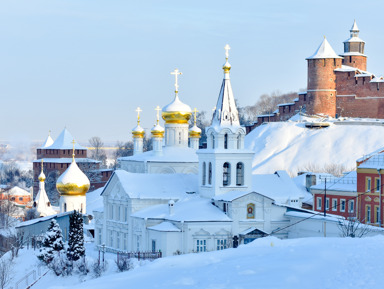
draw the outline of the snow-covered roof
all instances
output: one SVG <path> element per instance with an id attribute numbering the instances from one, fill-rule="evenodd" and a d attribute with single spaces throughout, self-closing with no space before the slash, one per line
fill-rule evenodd
<path id="1" fill-rule="evenodd" d="M 287 173 L 286 171 L 277 171 L 273 174 L 252 174 L 252 190 L 263 195 L 268 197 L 274 200 L 279 203 L 286 203 L 289 199 L 304 198 L 305 196 L 298 188 L 294 182 Z"/>
<path id="2" fill-rule="evenodd" d="M 325 37 L 324 37 L 323 41 L 315 52 L 314 54 L 307 58 L 305 59 L 313 59 L 336 58 L 341 58 L 341 57 L 337 55 Z"/>
<path id="3" fill-rule="evenodd" d="M 119 182 L 126 194 L 128 194 L 130 198 L 153 199 L 180 199 L 185 197 L 187 193 L 198 192 L 198 182 L 197 175 L 193 174 L 152 174 L 132 173 L 122 170 L 116 170 L 112 175 L 111 179 L 115 177 L 118 178 Z M 108 187 L 108 183 L 105 188 L 106 189 Z M 104 194 L 104 190 L 102 194 Z"/>
<path id="4" fill-rule="evenodd" d="M 363 56 L 367 57 L 366 55 L 359 52 L 345 52 L 341 54 L 339 55 L 341 56 L 345 56 L 343 57 L 348 56 Z"/>
<path id="5" fill-rule="evenodd" d="M 7 191 L 7 192 L 9 195 L 18 196 L 23 196 L 30 195 L 30 192 L 27 191 L 17 186 L 14 186 L 14 187 Z"/>
<path id="6" fill-rule="evenodd" d="M 70 133 L 65 127 L 63 130 L 54 142 L 53 144 L 47 147 L 44 148 L 47 149 L 73 149 L 73 145 L 72 143 L 74 139 L 72 135 Z M 82 146 L 80 146 L 76 141 L 75 145 L 75 149 L 86 150 L 86 148 Z"/>
<path id="7" fill-rule="evenodd" d="M 379 169 L 384 169 L 384 153 L 382 152 L 371 156 L 366 160 L 358 166 L 358 169 L 366 168 Z M 380 150 L 382 150 L 381 148 Z"/>
<path id="8" fill-rule="evenodd" d="M 102 190 L 103 192 L 104 187 L 103 187 L 87 193 L 86 196 L 86 208 L 88 213 L 92 213 L 94 211 L 99 211 L 104 206 L 103 201 L 103 197 L 101 196 Z"/>
<path id="9" fill-rule="evenodd" d="M 151 230 L 165 232 L 180 232 L 182 231 L 173 224 L 169 222 L 163 222 L 159 224 L 151 227 L 146 228 L 149 230 Z"/>
<path id="10" fill-rule="evenodd" d="M 44 163 L 72 163 L 72 158 L 44 158 Z M 79 163 L 100 163 L 100 161 L 94 160 L 95 159 L 83 158 L 76 158 L 76 162 Z M 41 163 L 41 159 L 39 159 L 32 161 L 35 163 Z"/>
<path id="11" fill-rule="evenodd" d="M 230 202 L 236 199 L 240 198 L 244 196 L 252 193 L 253 192 L 245 191 L 229 191 L 229 192 L 222 194 L 214 196 L 212 199 L 218 201 L 223 201 Z"/>
<path id="12" fill-rule="evenodd" d="M 349 38 L 342 43 L 351 42 L 361 42 L 365 43 L 365 41 L 364 41 L 358 37 L 357 36 L 353 36 Z"/>
<path id="13" fill-rule="evenodd" d="M 380 77 L 374 77 L 370 82 L 374 83 L 383 82 L 384 82 L 384 77 L 382 76 L 378 76 Z"/>
<path id="14" fill-rule="evenodd" d="M 326 213 L 328 214 L 324 217 L 324 215 L 317 212 L 310 213 L 308 212 L 302 212 L 296 211 L 290 210 L 292 211 L 288 211 L 283 215 L 290 217 L 303 218 L 307 218 L 311 217 L 311 219 L 320 220 L 324 220 L 336 222 L 340 222 L 339 221 L 344 219 L 344 217 L 330 214 Z"/>
<path id="15" fill-rule="evenodd" d="M 35 199 L 36 205 L 36 209 L 37 211 L 40 215 L 42 217 L 53 215 L 57 213 L 52 207 L 50 203 L 50 201 L 45 190 L 45 186 L 44 182 L 39 181 L 39 190 L 37 194 Z"/>
<path id="16" fill-rule="evenodd" d="M 357 175 L 356 171 L 353 171 L 348 173 L 342 177 L 338 178 L 333 177 L 331 178 L 327 178 L 327 190 L 334 191 L 353 192 L 357 192 Z M 325 190 L 325 182 L 323 179 L 320 183 L 319 181 L 316 185 L 311 186 L 311 189 L 321 190 Z"/>
<path id="17" fill-rule="evenodd" d="M 291 106 L 296 104 L 294 103 L 284 103 L 276 105 L 279 107 L 284 106 Z"/>
<path id="18" fill-rule="evenodd" d="M 51 134 L 49 134 L 44 142 L 41 147 L 39 147 L 40 149 L 45 148 L 51 146 L 54 142 L 50 135 Z"/>
<path id="19" fill-rule="evenodd" d="M 176 202 L 173 208 L 173 212 L 170 216 L 169 211 L 168 204 L 154 206 L 141 210 L 137 212 L 132 215 L 134 217 L 141 218 L 145 218 L 162 219 L 172 221 L 179 221 L 193 222 L 197 221 L 202 222 L 209 222 L 214 221 L 231 222 L 231 219 L 223 212 L 218 208 L 216 206 L 212 205 L 211 200 L 199 197 L 200 196 L 192 196 Z"/>
<path id="20" fill-rule="evenodd" d="M 358 70 L 357 68 L 345 65 L 342 65 L 341 68 L 338 68 L 333 71 L 348 72 L 352 72 Z"/>
<path id="21" fill-rule="evenodd" d="M 198 158 L 196 152 L 196 150 L 188 147 L 170 147 L 164 146 L 162 150 L 162 154 L 158 155 L 153 150 L 134 155 L 135 156 L 122 157 L 118 158 L 118 161 L 135 161 L 156 162 L 181 162 L 194 163 L 198 163 Z"/>
<path id="22" fill-rule="evenodd" d="M 39 218 L 26 221 L 22 222 L 17 225 L 16 224 L 16 228 L 19 228 L 32 225 L 40 222 L 44 222 L 51 219 L 56 218 L 64 217 L 65 216 L 69 215 L 73 213 L 73 211 L 68 211 L 70 212 L 65 212 L 57 214 L 44 217 Z"/>

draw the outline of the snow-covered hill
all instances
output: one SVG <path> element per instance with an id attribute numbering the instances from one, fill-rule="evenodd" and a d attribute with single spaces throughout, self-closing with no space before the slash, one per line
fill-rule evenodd
<path id="1" fill-rule="evenodd" d="M 311 164 L 317 167 L 323 167 L 332 164 L 340 164 L 349 169 L 355 168 L 357 159 L 378 149 L 384 147 L 384 126 L 380 125 L 358 125 L 353 123 L 349 124 L 337 125 L 331 122 L 329 128 L 317 129 L 309 129 L 305 127 L 305 123 L 295 122 L 277 122 L 259 126 L 245 137 L 245 147 L 256 152 L 253 162 L 253 173 L 272 173 L 278 170 L 286 170 L 295 173 L 299 170 L 303 170 Z"/>
<path id="2" fill-rule="evenodd" d="M 272 237 L 263 238 L 238 248 L 212 252 L 177 256 L 163 258 L 136 268 L 128 272 L 112 274 L 82 283 L 78 278 L 56 277 L 52 274 L 48 274 L 32 288 L 56 289 L 61 288 L 103 289 L 126 288 L 170 288 L 260 288 L 265 289 L 274 288 L 295 289 L 308 287 L 312 289 L 343 288 L 382 288 L 384 283 L 384 263 L 379 260 L 384 260 L 384 237 L 379 236 L 369 238 L 356 239 L 346 238 L 309 238 L 282 240 Z"/>

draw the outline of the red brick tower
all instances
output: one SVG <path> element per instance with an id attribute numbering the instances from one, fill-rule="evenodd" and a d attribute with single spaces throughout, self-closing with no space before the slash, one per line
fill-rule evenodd
<path id="1" fill-rule="evenodd" d="M 364 53 L 365 42 L 359 38 L 359 30 L 355 20 L 350 32 L 350 38 L 344 41 L 344 53 L 340 55 L 344 57 L 343 64 L 349 66 L 350 66 L 366 71 L 367 65 L 367 57 Z"/>
<path id="2" fill-rule="evenodd" d="M 337 68 L 341 68 L 342 64 L 342 58 L 336 54 L 328 42 L 325 37 L 323 41 L 319 47 L 313 55 L 306 59 L 308 63 L 307 95 L 308 97 L 307 114 L 322 114 L 335 117 L 336 113 L 336 76 L 334 70 Z"/>

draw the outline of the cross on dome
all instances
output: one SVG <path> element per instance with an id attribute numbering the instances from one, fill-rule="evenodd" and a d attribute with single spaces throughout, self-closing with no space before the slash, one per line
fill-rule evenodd
<path id="1" fill-rule="evenodd" d="M 178 93 L 178 87 L 179 89 L 178 80 L 178 76 L 183 74 L 181 73 L 183 72 L 180 72 L 177 68 L 172 72 L 169 74 L 175 75 L 175 93 Z"/>
<path id="2" fill-rule="evenodd" d="M 137 113 L 138 125 L 140 122 L 140 112 L 142 112 L 141 108 L 139 107 L 138 106 L 136 110 L 135 110 Z"/>
<path id="3" fill-rule="evenodd" d="M 227 43 L 224 48 L 226 52 L 225 51 L 226 59 L 227 61 L 229 57 L 229 50 L 231 49 L 229 45 Z"/>
<path id="4" fill-rule="evenodd" d="M 75 141 L 73 138 L 72 145 L 73 143 L 73 149 L 72 160 L 74 163 L 75 159 Z"/>
<path id="5" fill-rule="evenodd" d="M 194 113 L 194 123 L 196 126 L 197 114 L 198 111 L 195 107 L 193 111 Z"/>
<path id="6" fill-rule="evenodd" d="M 157 124 L 159 124 L 159 115 L 160 117 L 159 113 L 162 109 L 158 106 L 154 109 L 157 111 Z"/>

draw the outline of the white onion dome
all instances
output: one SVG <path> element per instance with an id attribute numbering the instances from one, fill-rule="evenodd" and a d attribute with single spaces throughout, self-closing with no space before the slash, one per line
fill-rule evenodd
<path id="1" fill-rule="evenodd" d="M 160 138 L 164 137 L 164 128 L 157 123 L 152 129 L 151 132 L 152 137 L 162 137 Z"/>
<path id="2" fill-rule="evenodd" d="M 44 182 L 46 178 L 45 174 L 44 174 L 42 170 L 38 177 L 38 179 L 40 182 Z"/>
<path id="3" fill-rule="evenodd" d="M 74 160 L 73 160 L 70 166 L 66 170 L 58 179 L 56 183 L 56 187 L 61 195 L 75 195 L 84 196 L 88 191 L 90 186 L 90 182 L 88 178 L 80 169 Z"/>
<path id="4" fill-rule="evenodd" d="M 194 124 L 194 126 L 189 129 L 189 135 L 190 137 L 199 138 L 201 137 L 201 129 L 196 126 L 196 124 Z"/>
<path id="5" fill-rule="evenodd" d="M 189 122 L 187 121 L 191 118 L 192 112 L 190 106 L 181 102 L 177 94 L 176 93 L 175 99 L 169 104 L 162 108 L 162 117 L 166 123 L 166 124 L 173 123 L 180 123 L 184 124 Z"/>
<path id="6" fill-rule="evenodd" d="M 144 130 L 140 125 L 139 122 L 136 127 L 132 129 L 132 134 L 133 138 L 144 138 L 145 131 Z"/>

